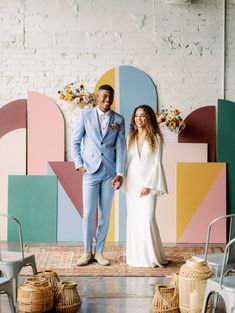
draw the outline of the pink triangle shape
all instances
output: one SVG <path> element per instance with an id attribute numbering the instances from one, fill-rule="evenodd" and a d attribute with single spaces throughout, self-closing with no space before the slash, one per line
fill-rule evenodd
<path id="1" fill-rule="evenodd" d="M 76 170 L 73 162 L 49 162 L 49 164 L 53 170 L 59 181 L 63 187 L 65 191 L 81 217 L 83 216 L 82 199 L 82 176 L 79 171 Z"/>

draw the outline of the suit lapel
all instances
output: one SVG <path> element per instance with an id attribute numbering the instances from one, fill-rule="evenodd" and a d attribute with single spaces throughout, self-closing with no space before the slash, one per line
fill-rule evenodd
<path id="1" fill-rule="evenodd" d="M 98 130 L 97 134 L 98 133 L 100 137 L 101 140 L 102 138 L 102 134 L 99 118 L 98 113 L 96 107 L 94 110 L 94 116 L 95 114 L 94 121 L 95 125 Z"/>

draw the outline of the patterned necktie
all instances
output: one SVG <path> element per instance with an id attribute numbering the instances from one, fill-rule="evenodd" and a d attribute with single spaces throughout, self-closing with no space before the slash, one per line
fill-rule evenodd
<path id="1" fill-rule="evenodd" d="M 101 127 L 102 135 L 104 136 L 107 131 L 109 119 L 107 115 L 108 114 L 103 113 L 103 115 L 102 113 L 100 117 L 101 123 Z"/>

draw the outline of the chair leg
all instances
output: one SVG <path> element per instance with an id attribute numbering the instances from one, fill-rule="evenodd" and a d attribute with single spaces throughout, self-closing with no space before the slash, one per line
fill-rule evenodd
<path id="1" fill-rule="evenodd" d="M 13 277 L 12 278 L 11 282 L 12 281 L 13 296 L 13 300 L 15 307 L 17 304 L 17 278 Z"/>
<path id="2" fill-rule="evenodd" d="M 213 293 L 211 294 L 212 298 L 212 313 L 215 313 L 217 304 L 218 304 L 219 296 L 219 294 L 217 293 Z"/>
<path id="3" fill-rule="evenodd" d="M 8 297 L 11 310 L 12 313 L 16 313 L 16 304 L 15 306 L 14 301 L 11 295 L 7 293 L 7 295 Z"/>
<path id="4" fill-rule="evenodd" d="M 203 304 L 202 311 L 200 312 L 205 313 L 207 312 L 207 308 L 209 299 L 212 294 L 211 291 L 207 292 L 205 291 L 204 299 Z M 212 304 L 213 306 L 213 303 Z"/>

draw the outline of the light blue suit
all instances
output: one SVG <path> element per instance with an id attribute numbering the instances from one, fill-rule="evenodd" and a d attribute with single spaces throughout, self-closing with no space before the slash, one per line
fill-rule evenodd
<path id="1" fill-rule="evenodd" d="M 98 203 L 98 224 L 96 232 L 96 252 L 103 252 L 105 241 L 107 235 L 109 224 L 112 201 L 114 190 L 111 185 L 113 177 L 120 173 L 124 173 L 125 145 L 125 125 L 123 116 L 111 110 L 109 125 L 106 134 L 102 136 L 97 109 L 95 109 L 82 110 L 78 118 L 72 137 L 72 155 L 76 168 L 84 165 L 86 172 L 83 177 L 83 229 L 84 247 L 86 252 L 91 252 L 94 232 L 94 218 Z M 110 127 L 113 125 L 117 127 Z"/>

